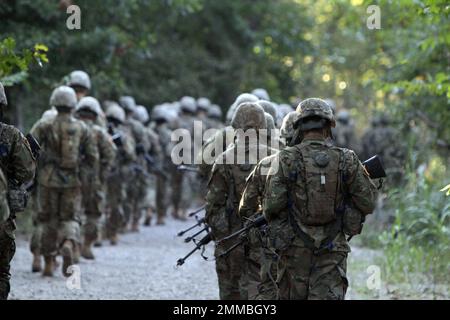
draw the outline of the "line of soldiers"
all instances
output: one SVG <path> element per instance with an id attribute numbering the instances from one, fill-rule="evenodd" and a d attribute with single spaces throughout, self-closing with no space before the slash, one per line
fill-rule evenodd
<path id="1" fill-rule="evenodd" d="M 202 174 L 208 176 L 205 220 L 211 231 L 209 235 L 215 242 L 215 257 L 220 299 L 344 299 L 348 285 L 346 274 L 346 261 L 350 248 L 348 241 L 355 235 L 360 234 L 366 216 L 372 213 L 376 205 L 377 190 L 366 169 L 360 162 L 356 152 L 348 148 L 354 143 L 353 124 L 347 111 L 341 111 L 335 117 L 335 107 L 332 100 L 312 98 L 301 101 L 294 112 L 270 102 L 266 90 L 258 89 L 252 94 L 242 93 L 231 106 L 227 114 L 228 126 L 220 130 L 202 146 L 202 156 L 215 155 L 214 165 L 200 164 Z M 274 129 L 283 109 L 288 111 L 281 116 L 280 136 L 261 138 L 251 144 L 246 139 L 248 130 Z M 365 145 L 364 153 L 371 156 L 378 154 L 383 158 L 392 156 L 379 146 L 386 141 L 378 141 L 378 146 Z M 227 159 L 236 159 L 238 154 L 245 155 L 245 163 L 227 162 Z M 222 144 L 223 154 L 214 154 L 215 146 Z M 232 144 L 224 144 L 227 135 L 233 137 Z M 233 239 L 234 235 L 240 235 L 241 239 L 236 243 Z M 391 130 L 389 141 L 393 144 L 394 134 Z M 278 139 L 278 143 L 273 144 L 273 138 Z M 370 135 L 370 129 L 364 139 Z"/>
<path id="2" fill-rule="evenodd" d="M 163 225 L 169 208 L 174 219 L 186 220 L 186 212 L 194 199 L 200 199 L 200 182 L 194 175 L 178 170 L 172 161 L 171 154 L 174 144 L 171 139 L 172 130 L 184 128 L 193 135 L 195 120 L 202 121 L 204 129 L 221 127 L 222 112 L 220 107 L 211 103 L 207 98 L 195 99 L 187 96 L 176 102 L 154 106 L 150 115 L 146 107 L 137 104 L 132 96 L 121 96 L 118 102 L 105 100 L 102 107 L 97 99 L 88 95 L 91 88 L 90 76 L 84 71 L 76 70 L 69 74 L 64 85 L 55 89 L 50 98 L 50 107 L 33 126 L 30 132 L 40 144 L 42 150 L 33 191 L 33 215 L 34 229 L 29 248 L 33 255 L 32 272 L 41 272 L 45 276 L 52 276 L 58 265 L 57 255 L 62 255 L 62 273 L 69 277 L 70 266 L 79 262 L 80 258 L 95 259 L 92 248 L 101 246 L 103 238 L 109 239 L 111 245 L 117 245 L 119 234 L 129 231 L 138 233 L 140 221 L 144 216 L 144 225 L 149 226 L 156 211 L 156 225 Z M 42 268 L 42 256 L 46 264 Z"/>

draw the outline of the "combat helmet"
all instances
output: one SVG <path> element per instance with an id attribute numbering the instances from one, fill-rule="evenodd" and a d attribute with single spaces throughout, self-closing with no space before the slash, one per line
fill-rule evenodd
<path id="1" fill-rule="evenodd" d="M 226 119 L 228 123 L 230 123 L 237 108 L 241 103 L 248 102 L 255 102 L 260 101 L 258 97 L 252 94 L 248 93 L 241 93 L 236 99 L 230 107 L 228 111 L 227 110 Z"/>
<path id="2" fill-rule="evenodd" d="M 244 131 L 250 129 L 254 129 L 258 130 L 267 128 L 266 120 L 265 115 L 264 109 L 258 104 L 254 102 L 245 102 L 240 104 L 232 118 L 231 125 L 234 129 L 243 129 Z"/>
<path id="3" fill-rule="evenodd" d="M 335 127 L 336 123 L 334 115 L 330 106 L 327 102 L 319 98 L 308 98 L 308 99 L 301 101 L 296 110 L 296 112 L 299 114 L 298 119 L 296 126 L 300 125 L 300 130 L 304 131 L 313 129 L 317 129 L 325 127 L 328 121 L 331 127 Z"/>
<path id="4" fill-rule="evenodd" d="M 90 90 L 91 88 L 91 81 L 89 76 L 86 72 L 79 70 L 75 70 L 69 74 L 69 79 L 67 85 L 73 87 L 77 87 L 75 86 L 86 88 L 84 89 Z"/>
<path id="5" fill-rule="evenodd" d="M 58 113 L 55 107 L 51 107 L 51 108 L 45 111 L 41 116 L 41 120 L 44 121 L 50 120 L 55 118 L 56 117 Z"/>
<path id="6" fill-rule="evenodd" d="M 197 109 L 201 111 L 206 111 L 206 112 L 210 109 L 211 105 L 211 103 L 209 99 L 204 97 L 202 97 L 197 100 Z"/>
<path id="7" fill-rule="evenodd" d="M 197 111 L 197 104 L 196 100 L 192 97 L 188 96 L 184 96 L 180 101 L 180 109 L 185 112 L 194 113 Z"/>
<path id="8" fill-rule="evenodd" d="M 112 119 L 118 122 L 122 123 L 125 121 L 126 117 L 124 109 L 120 107 L 117 103 L 111 102 L 106 112 L 106 117 L 110 119 Z"/>
<path id="9" fill-rule="evenodd" d="M 150 118 L 147 110 L 148 109 L 141 105 L 138 105 L 135 110 L 133 115 L 135 119 L 139 121 L 143 124 L 147 123 L 148 122 Z"/>
<path id="10" fill-rule="evenodd" d="M 265 100 L 261 100 L 257 102 L 262 106 L 265 112 L 271 115 L 274 120 L 277 118 L 277 111 L 274 104 L 272 102 Z"/>
<path id="11" fill-rule="evenodd" d="M 350 122 L 351 118 L 350 112 L 347 110 L 340 110 L 336 115 L 336 120 L 341 123 L 346 124 L 348 124 Z"/>
<path id="12" fill-rule="evenodd" d="M 0 108 L 3 108 L 7 106 L 8 104 L 7 99 L 4 88 L 3 84 L 0 81 Z"/>
<path id="13" fill-rule="evenodd" d="M 252 94 L 259 98 L 261 100 L 271 101 L 268 93 L 267 90 L 266 90 L 262 88 L 257 88 L 252 91 Z"/>
<path id="14" fill-rule="evenodd" d="M 76 111 L 77 111 L 84 110 L 82 109 L 88 110 L 98 116 L 102 114 L 103 112 L 99 102 L 96 98 L 88 96 L 87 97 L 83 97 L 78 103 L 76 107 Z"/>
<path id="15" fill-rule="evenodd" d="M 291 111 L 283 118 L 282 123 L 280 130 L 280 137 L 285 139 L 288 140 L 292 139 L 294 137 L 295 131 L 294 124 L 297 122 L 299 114 L 295 111 Z"/>
<path id="16" fill-rule="evenodd" d="M 67 107 L 72 109 L 76 107 L 77 103 L 77 99 L 75 91 L 71 87 L 67 86 L 61 86 L 59 87 L 55 88 L 51 95 L 50 100 L 50 105 L 56 107 Z"/>
<path id="17" fill-rule="evenodd" d="M 122 108 L 127 112 L 129 113 L 133 113 L 135 111 L 136 105 L 135 99 L 131 96 L 123 96 L 119 98 L 119 103 Z"/>
<path id="18" fill-rule="evenodd" d="M 209 118 L 221 120 L 223 114 L 221 109 L 218 105 L 212 104 L 208 111 L 208 116 Z"/>
<path id="19" fill-rule="evenodd" d="M 270 136 L 271 130 L 272 130 L 276 128 L 275 126 L 275 122 L 273 118 L 269 113 L 265 112 L 266 128 Z"/>
<path id="20" fill-rule="evenodd" d="M 332 99 L 328 98 L 324 100 L 327 104 L 328 103 L 329 106 L 331 107 L 333 114 L 336 114 L 336 102 Z"/>

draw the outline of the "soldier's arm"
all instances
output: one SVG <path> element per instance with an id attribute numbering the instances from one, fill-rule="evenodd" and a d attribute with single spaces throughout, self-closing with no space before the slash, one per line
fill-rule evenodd
<path id="1" fill-rule="evenodd" d="M 226 206 L 228 195 L 228 185 L 224 174 L 223 165 L 214 164 L 212 174 L 208 184 L 208 191 L 206 197 L 206 212 L 205 216 L 207 224 L 211 227 L 214 236 L 218 237 L 220 236 L 219 232 L 227 228 L 225 219 L 226 217 Z"/>
<path id="2" fill-rule="evenodd" d="M 32 180 L 34 178 L 36 167 L 36 161 L 33 156 L 31 149 L 28 142 L 21 132 L 15 128 L 11 127 L 12 137 L 11 136 L 13 143 L 11 144 L 10 157 L 10 166 L 7 173 L 8 178 L 12 178 L 16 180 L 19 184 L 22 184 Z"/>
<path id="3" fill-rule="evenodd" d="M 269 221 L 275 219 L 281 212 L 287 208 L 288 200 L 288 186 L 287 173 L 285 173 L 280 161 L 280 154 L 277 154 L 272 162 L 264 188 L 263 211 L 265 218 Z"/>
<path id="4" fill-rule="evenodd" d="M 116 155 L 117 149 L 110 135 L 104 130 L 99 130 L 99 138 L 98 145 L 100 161 L 101 165 L 102 177 L 105 177 L 110 170 L 114 163 Z"/>
<path id="5" fill-rule="evenodd" d="M 364 215 L 372 213 L 375 207 L 377 194 L 377 190 L 375 185 L 370 179 L 368 174 L 356 155 L 353 151 L 349 151 L 347 157 L 347 165 L 346 182 L 350 198 L 352 205 Z"/>
<path id="6" fill-rule="evenodd" d="M 95 137 L 94 132 L 93 130 L 88 130 L 88 129 L 83 123 L 83 131 L 84 129 L 83 136 L 84 134 L 83 141 L 82 139 L 83 143 L 82 149 L 84 150 L 84 155 L 86 163 L 84 164 L 87 166 L 94 167 L 94 166 L 99 160 L 99 154 Z"/>
<path id="7" fill-rule="evenodd" d="M 240 217 L 249 217 L 258 211 L 260 203 L 261 178 L 259 169 L 259 165 L 257 165 L 247 179 L 245 188 L 242 196 L 240 202 L 239 209 L 239 213 L 238 213 Z"/>

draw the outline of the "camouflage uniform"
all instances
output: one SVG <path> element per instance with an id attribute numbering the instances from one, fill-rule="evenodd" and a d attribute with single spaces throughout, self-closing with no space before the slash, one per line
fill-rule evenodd
<path id="1" fill-rule="evenodd" d="M 52 122 L 44 122 L 35 128 L 33 134 L 39 142 L 43 150 L 42 166 L 38 179 L 40 195 L 40 202 L 42 210 L 38 217 L 43 226 L 41 241 L 41 247 L 46 263 L 44 275 L 52 276 L 53 268 L 53 258 L 56 254 L 61 244 L 63 244 L 62 251 L 64 260 L 63 267 L 63 274 L 68 276 L 67 269 L 73 262 L 73 250 L 80 237 L 80 220 L 81 200 L 82 196 L 79 175 L 81 169 L 81 159 L 85 159 L 83 165 L 93 168 L 98 160 L 98 153 L 96 149 L 94 139 L 86 125 L 72 116 L 70 111 L 76 106 L 76 98 L 74 90 L 65 86 L 55 89 L 50 100 L 51 104 L 64 109 L 58 109 L 58 116 Z"/>
<path id="2" fill-rule="evenodd" d="M 267 239 L 265 230 L 252 229 L 249 233 L 247 246 L 249 251 L 247 259 L 247 270 L 249 299 L 274 300 L 278 295 L 276 283 L 276 270 L 277 256 Z M 239 215 L 243 218 L 249 218 L 256 212 L 260 212 L 262 207 L 262 200 L 264 196 L 264 189 L 270 176 L 267 174 L 272 165 L 275 155 L 273 155 L 261 160 L 247 179 L 246 186 L 241 199 L 239 210 Z M 285 118 L 280 129 L 282 138 L 284 142 L 281 144 L 283 148 L 289 144 L 294 135 L 294 130 L 293 125 L 297 118 L 297 112 L 291 112 Z"/>
<path id="3" fill-rule="evenodd" d="M 148 142 L 144 126 L 140 122 L 133 118 L 133 113 L 135 112 L 136 106 L 133 98 L 128 96 L 120 98 L 120 104 L 124 109 L 126 113 L 126 119 L 124 123 L 131 133 L 136 144 L 136 161 L 132 165 L 132 169 L 127 181 L 127 200 L 124 204 L 125 221 L 124 227 L 125 229 L 131 218 L 132 226 L 132 231 L 137 231 L 139 221 L 142 215 L 142 211 L 140 207 L 140 201 L 145 197 L 146 187 L 146 165 L 142 155 L 147 152 L 149 148 Z"/>
<path id="4" fill-rule="evenodd" d="M 11 187 L 10 183 L 14 180 L 16 185 L 21 185 L 33 179 L 35 172 L 36 164 L 30 148 L 28 142 L 18 129 L 0 122 L 0 222 L 0 300 L 6 300 L 10 290 L 10 286 L 9 282 L 10 278 L 10 263 L 15 253 L 15 213 L 10 210 L 11 203 L 6 200 L 7 194 L 11 192 Z M 3 86 L 0 82 L 0 108 L 3 109 L 8 104 L 4 92 Z"/>
<path id="5" fill-rule="evenodd" d="M 367 159 L 375 155 L 379 155 L 385 168 L 388 179 L 388 184 L 394 186 L 400 186 L 404 173 L 404 164 L 406 157 L 406 151 L 404 145 L 400 144 L 402 140 L 399 136 L 399 132 L 390 125 L 387 115 L 380 115 L 375 118 L 370 129 L 365 132 L 362 139 L 362 155 L 363 159 Z"/>
<path id="6" fill-rule="evenodd" d="M 359 212 L 361 224 L 365 215 L 372 213 L 375 203 L 376 189 L 353 151 L 332 146 L 327 143 L 323 132 L 334 125 L 334 117 L 330 107 L 322 100 L 313 98 L 302 101 L 297 110 L 300 114 L 300 130 L 308 134 L 301 143 L 280 151 L 274 160 L 275 166 L 267 182 L 263 204 L 264 215 L 269 222 L 269 240 L 279 256 L 277 279 L 280 299 L 344 299 L 348 284 L 346 276 L 346 259 L 350 248 L 345 237 L 342 224 L 349 206 Z M 313 130 L 323 130 L 318 134 Z"/>
<path id="7" fill-rule="evenodd" d="M 106 179 L 112 167 L 115 158 L 116 148 L 110 136 L 105 129 L 95 124 L 95 121 L 98 116 L 100 110 L 100 106 L 97 100 L 91 97 L 84 97 L 79 102 L 77 106 L 77 115 L 87 126 L 93 136 L 95 145 L 99 156 L 98 162 L 92 167 L 88 168 L 84 167 L 81 174 L 83 205 L 85 220 L 83 227 L 84 241 L 81 254 L 85 259 L 94 259 L 91 249 L 91 245 L 99 238 L 100 226 L 100 218 L 105 211 L 106 199 Z"/>
<path id="8" fill-rule="evenodd" d="M 118 233 L 124 225 L 125 217 L 123 205 L 127 200 L 126 196 L 127 184 L 132 168 L 131 164 L 136 161 L 136 155 L 135 153 L 136 145 L 131 133 L 123 124 L 125 120 L 125 112 L 118 104 L 114 103 L 106 110 L 106 115 L 108 122 L 109 130 L 112 135 L 117 136 L 115 143 L 118 145 L 113 167 L 106 180 L 107 188 L 107 206 L 106 235 L 109 239 L 112 245 L 116 245 L 118 241 Z"/>
<path id="9" fill-rule="evenodd" d="M 360 155 L 360 146 L 357 139 L 355 131 L 354 123 L 348 110 L 341 110 L 336 114 L 337 122 L 336 127 L 332 129 L 333 136 L 336 146 L 353 150 L 358 155 Z"/>
<path id="10" fill-rule="evenodd" d="M 152 118 L 155 122 L 154 130 L 158 137 L 159 145 L 161 150 L 158 159 L 162 165 L 160 166 L 165 173 L 172 172 L 174 165 L 171 159 L 172 142 L 171 141 L 171 131 L 169 127 L 170 118 L 167 110 L 160 107 L 155 107 L 152 112 Z M 164 219 L 166 215 L 166 211 L 168 204 L 168 181 L 167 181 L 161 177 L 157 177 L 156 192 L 156 202 L 157 222 L 158 226 L 164 224 Z"/>
<path id="11" fill-rule="evenodd" d="M 239 201 L 244 190 L 246 179 L 261 156 L 271 154 L 272 150 L 265 145 L 244 143 L 238 136 L 236 142 L 217 158 L 212 170 L 211 178 L 208 185 L 206 212 L 206 220 L 211 229 L 214 240 L 218 240 L 241 228 L 242 222 L 238 214 Z M 233 244 L 233 240 L 229 240 L 216 245 L 215 255 L 216 259 L 216 271 L 218 276 L 220 296 L 221 299 L 248 299 L 245 269 L 245 255 L 244 248 L 240 246 L 224 257 L 218 256 Z M 255 103 L 244 103 L 237 110 L 232 121 L 234 129 L 253 129 L 257 130 L 266 128 L 266 123 L 263 109 Z M 226 159 L 238 159 L 238 155 L 245 156 L 246 162 L 242 164 L 228 164 Z"/>

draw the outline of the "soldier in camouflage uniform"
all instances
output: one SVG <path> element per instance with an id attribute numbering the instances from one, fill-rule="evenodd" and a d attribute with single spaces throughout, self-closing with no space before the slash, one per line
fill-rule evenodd
<path id="1" fill-rule="evenodd" d="M 124 204 L 125 216 L 125 221 L 124 230 L 131 219 L 131 232 L 139 232 L 139 223 L 142 213 L 139 207 L 140 205 L 140 200 L 145 196 L 146 188 L 146 173 L 145 169 L 146 165 L 143 156 L 148 150 L 149 148 L 148 142 L 144 126 L 133 117 L 136 109 L 136 104 L 134 98 L 130 96 L 122 96 L 119 101 L 121 106 L 124 110 L 126 115 L 126 119 L 123 125 L 127 126 L 132 134 L 136 144 L 136 162 L 132 165 L 133 169 L 130 173 L 127 185 L 127 200 Z"/>
<path id="2" fill-rule="evenodd" d="M 35 177 L 35 182 L 31 194 L 32 204 L 31 206 L 32 210 L 32 214 L 33 228 L 32 235 L 30 241 L 30 250 L 33 255 L 32 268 L 32 272 L 42 272 L 42 261 L 40 245 L 41 243 L 42 226 L 38 219 L 38 214 L 41 210 L 39 199 L 39 190 L 37 180 L 37 173 Z M 47 122 L 52 121 L 56 118 L 57 114 L 56 108 L 52 107 L 44 112 L 41 117 L 32 127 L 30 131 L 34 132 L 36 127 L 40 126 L 42 122 Z M 40 166 L 38 159 L 36 173 L 39 172 Z"/>
<path id="3" fill-rule="evenodd" d="M 365 132 L 362 138 L 362 156 L 365 160 L 374 155 L 379 155 L 382 161 L 386 171 L 388 184 L 393 186 L 397 186 L 401 185 L 404 172 L 404 165 L 406 157 L 406 150 L 405 146 L 401 144 L 402 139 L 401 139 L 397 130 L 391 126 L 390 121 L 387 114 L 379 114 L 374 117 L 372 121 L 372 127 Z"/>
<path id="4" fill-rule="evenodd" d="M 346 259 L 350 248 L 347 242 L 344 231 L 350 236 L 360 232 L 365 215 L 372 213 L 375 205 L 376 189 L 355 153 L 350 150 L 331 146 L 325 141 L 331 134 L 331 128 L 335 126 L 335 119 L 330 107 L 324 100 L 311 98 L 301 102 L 297 109 L 299 114 L 294 141 L 295 145 L 280 151 L 276 156 L 265 189 L 263 204 L 263 213 L 269 224 L 269 240 L 279 256 L 277 279 L 280 299 L 344 299 L 348 284 L 346 276 Z M 358 230 L 348 227 L 350 217 L 354 223 L 358 219 Z"/>
<path id="5" fill-rule="evenodd" d="M 206 211 L 206 220 L 211 229 L 214 240 L 218 240 L 241 228 L 243 224 L 238 214 L 239 202 L 244 189 L 246 179 L 263 155 L 270 155 L 273 151 L 261 142 L 249 141 L 244 136 L 253 134 L 257 136 L 260 129 L 266 129 L 266 122 L 263 108 L 255 103 L 243 103 L 238 107 L 230 125 L 236 130 L 237 139 L 234 144 L 218 157 L 213 167 L 208 187 Z M 216 245 L 215 253 L 216 259 L 216 271 L 218 276 L 220 299 L 248 299 L 245 271 L 245 255 L 242 245 L 225 256 L 218 257 L 233 244 L 233 240 L 229 240 Z"/>
<path id="6" fill-rule="evenodd" d="M 248 253 L 246 261 L 248 298 L 251 300 L 257 299 L 262 300 L 272 300 L 277 299 L 278 295 L 276 283 L 276 268 L 277 256 L 274 250 L 270 245 L 264 231 L 265 230 L 253 229 L 249 232 L 247 247 Z M 239 211 L 240 218 L 250 218 L 257 212 L 261 213 L 262 201 L 267 180 L 271 177 L 267 173 L 272 165 L 272 161 L 276 158 L 276 153 L 261 160 L 249 176 L 240 202 Z M 281 130 L 281 138 L 285 141 L 284 146 L 288 146 L 294 136 L 294 130 L 293 126 L 298 117 L 297 112 L 292 112 L 284 118 Z"/>
<path id="7" fill-rule="evenodd" d="M 162 169 L 165 173 L 172 172 L 174 166 L 171 159 L 172 142 L 171 141 L 171 131 L 169 127 L 172 118 L 170 112 L 162 106 L 157 106 L 152 109 L 151 117 L 153 121 L 153 128 L 157 135 L 161 149 L 160 160 L 162 164 Z M 168 181 L 160 177 L 157 177 L 156 194 L 156 199 L 157 225 L 164 225 L 164 221 L 168 204 L 167 187 L 168 189 Z"/>
<path id="8" fill-rule="evenodd" d="M 163 173 L 153 169 L 157 168 L 159 169 L 162 162 L 162 152 L 158 135 L 149 125 L 150 119 L 147 109 L 143 106 L 137 106 L 135 114 L 135 118 L 144 125 L 146 137 L 149 143 L 149 149 L 147 150 L 146 159 L 151 161 L 153 163 L 146 163 L 148 171 L 156 174 L 146 175 L 146 191 L 144 196 L 141 200 L 141 208 L 146 214 L 144 225 L 150 226 L 152 217 L 157 205 L 156 192 L 157 179 L 164 179 Z"/>
<path id="9" fill-rule="evenodd" d="M 136 152 L 135 154 L 136 145 L 131 133 L 128 128 L 124 124 L 126 117 L 124 110 L 115 102 L 110 104 L 106 111 L 106 115 L 108 123 L 108 131 L 113 136 L 113 140 L 117 148 L 116 156 L 113 167 L 107 178 L 107 204 L 106 235 L 112 245 L 118 244 L 118 234 L 124 225 L 125 215 L 123 206 L 127 199 L 127 182 L 129 178 L 132 165 L 136 160 Z"/>
<path id="10" fill-rule="evenodd" d="M 63 259 L 63 274 L 69 277 L 68 268 L 74 261 L 74 251 L 76 244 L 80 237 L 81 184 L 79 174 L 83 164 L 93 168 L 98 160 L 98 153 L 95 146 L 95 142 L 87 126 L 81 121 L 74 118 L 72 112 L 77 103 L 75 91 L 71 87 L 61 86 L 54 90 L 50 99 L 50 104 L 56 107 L 58 114 L 52 122 L 43 122 L 35 128 L 33 134 L 41 145 L 43 152 L 42 166 L 38 178 L 41 209 L 38 218 L 43 225 L 41 241 L 41 249 L 45 261 L 44 276 L 53 276 L 54 266 L 54 258 L 60 248 Z"/>
<path id="11" fill-rule="evenodd" d="M 261 88 L 257 88 L 252 91 L 252 94 L 258 98 L 258 99 L 263 100 L 270 101 L 270 97 L 268 93 L 265 89 Z"/>
<path id="12" fill-rule="evenodd" d="M 35 173 L 36 163 L 28 142 L 18 129 L 0 122 L 0 296 L 0 300 L 6 300 L 9 294 L 10 288 L 10 263 L 15 253 L 15 214 L 25 209 L 25 201 L 23 189 L 20 186 L 32 180 Z M 0 120 L 1 122 L 4 109 L 7 105 L 7 101 L 4 89 L 2 83 L 0 83 Z"/>
<path id="13" fill-rule="evenodd" d="M 213 127 L 208 116 L 208 112 L 211 107 L 211 103 L 209 99 L 204 97 L 200 97 L 202 98 L 197 99 L 197 107 L 196 120 L 201 121 L 202 123 L 203 128 L 203 132 Z"/>
<path id="14" fill-rule="evenodd" d="M 248 93 L 244 93 L 239 95 L 229 109 L 226 116 L 228 125 L 221 128 L 203 144 L 201 151 L 198 157 L 202 156 L 199 167 L 199 174 L 202 179 L 209 180 L 213 165 L 215 160 L 220 154 L 226 150 L 229 145 L 234 142 L 234 129 L 229 125 L 236 110 L 237 106 L 245 102 L 258 102 L 258 97 Z M 219 149 L 219 152 L 215 151 Z"/>
<path id="15" fill-rule="evenodd" d="M 106 179 L 109 174 L 115 158 L 116 148 L 111 137 L 105 129 L 95 124 L 101 109 L 99 102 L 95 98 L 86 96 L 82 98 L 78 103 L 76 107 L 76 116 L 86 124 L 94 138 L 96 148 L 99 156 L 99 160 L 93 167 L 83 168 L 80 175 L 82 184 L 83 198 L 83 207 L 86 221 L 83 226 L 84 240 L 81 250 L 81 255 L 86 259 L 91 260 L 95 258 L 91 248 L 94 242 L 99 238 L 100 232 L 100 217 L 105 213 L 106 197 Z"/>
<path id="16" fill-rule="evenodd" d="M 195 183 L 195 176 L 190 172 L 183 172 L 175 168 L 172 171 L 172 201 L 173 209 L 172 216 L 176 219 L 186 220 L 186 213 L 189 203 L 194 195 L 192 193 L 191 187 L 187 188 L 188 185 L 191 186 Z M 191 139 L 191 150 L 187 150 L 190 154 L 191 163 L 182 163 L 185 165 L 192 165 L 194 161 L 194 124 L 197 107 L 196 99 L 185 95 L 180 101 L 181 112 L 178 120 L 179 122 L 179 128 L 183 128 L 189 132 Z"/>
<path id="17" fill-rule="evenodd" d="M 332 129 L 333 138 L 337 147 L 346 148 L 353 150 L 358 155 L 360 155 L 360 147 L 356 135 L 355 131 L 354 122 L 349 111 L 347 110 L 340 110 L 336 115 L 336 127 Z"/>

